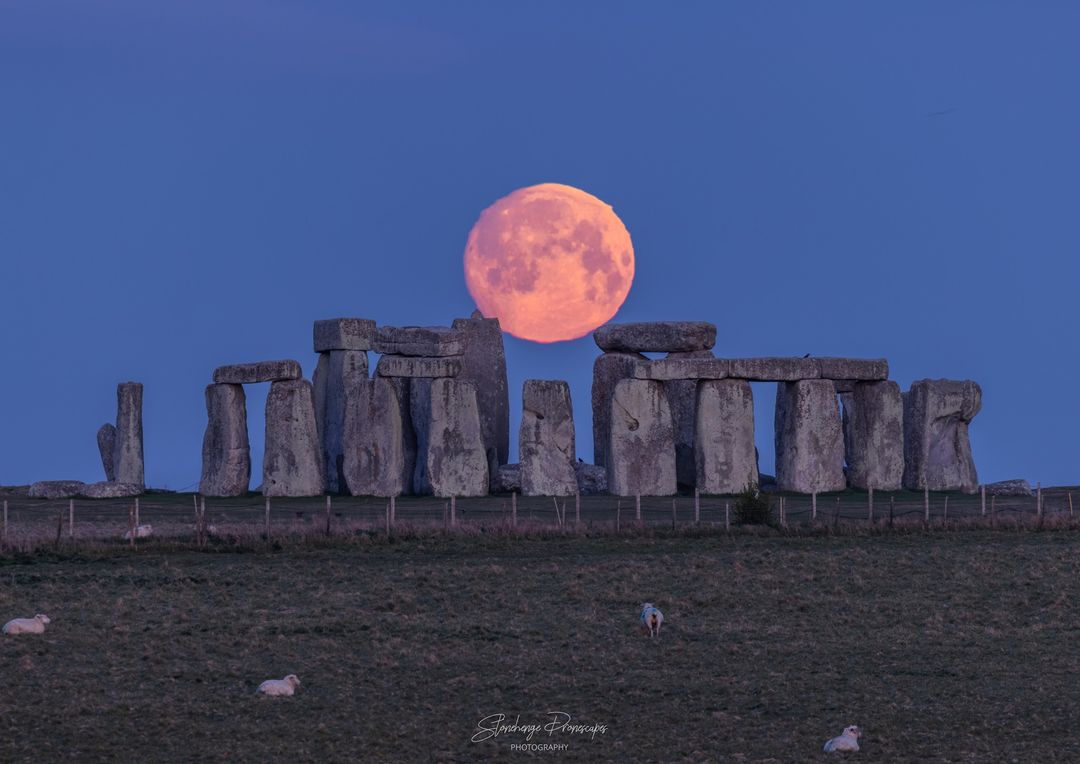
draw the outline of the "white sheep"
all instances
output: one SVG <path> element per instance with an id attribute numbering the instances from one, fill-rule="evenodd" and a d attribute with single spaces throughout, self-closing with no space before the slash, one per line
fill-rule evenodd
<path id="1" fill-rule="evenodd" d="M 40 634 L 44 632 L 46 624 L 50 623 L 49 617 L 44 614 L 38 614 L 31 618 L 17 618 L 10 621 L 4 625 L 2 630 L 4 634 Z"/>
<path id="2" fill-rule="evenodd" d="M 858 739 L 861 735 L 860 727 L 852 725 L 845 728 L 840 736 L 830 739 L 825 743 L 823 748 L 824 752 L 849 751 L 859 751 Z"/>
<path id="3" fill-rule="evenodd" d="M 658 637 L 664 618 L 663 613 L 651 603 L 643 603 L 640 619 L 643 628 L 649 633 L 650 637 Z"/>
<path id="4" fill-rule="evenodd" d="M 264 681 L 258 687 L 257 692 L 271 696 L 293 696 L 295 689 L 301 684 L 299 679 L 295 674 L 291 674 L 281 679 L 272 679 Z"/>
<path id="5" fill-rule="evenodd" d="M 146 538 L 152 535 L 152 524 L 140 524 L 134 528 L 135 538 Z M 132 536 L 132 531 L 129 529 L 124 535 L 124 540 L 131 540 Z"/>

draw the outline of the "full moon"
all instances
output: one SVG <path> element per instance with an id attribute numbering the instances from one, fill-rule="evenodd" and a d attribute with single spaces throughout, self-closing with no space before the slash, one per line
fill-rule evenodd
<path id="1" fill-rule="evenodd" d="M 498 318 L 502 329 L 517 337 L 543 343 L 579 338 L 612 319 L 628 294 L 634 276 L 634 254 L 629 233 L 610 205 L 580 189 L 560 184 L 548 183 L 518 189 L 484 210 L 469 234 L 464 259 L 466 285 L 483 315 Z"/>

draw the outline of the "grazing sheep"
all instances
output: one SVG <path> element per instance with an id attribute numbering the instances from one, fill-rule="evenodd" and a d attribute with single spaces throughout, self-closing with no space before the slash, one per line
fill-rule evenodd
<path id="1" fill-rule="evenodd" d="M 649 634 L 651 638 L 659 636 L 660 628 L 664 620 L 663 613 L 651 603 L 643 603 L 640 618 L 642 626 Z"/>
<path id="2" fill-rule="evenodd" d="M 824 752 L 849 751 L 859 751 L 859 746 L 857 740 L 861 735 L 861 731 L 858 726 L 851 725 L 845 728 L 840 736 L 830 739 L 825 743 L 823 748 Z"/>
<path id="3" fill-rule="evenodd" d="M 146 538 L 152 535 L 152 524 L 140 524 L 134 528 L 135 538 Z M 133 531 L 129 530 L 124 535 L 124 540 L 131 540 Z"/>
<path id="4" fill-rule="evenodd" d="M 8 634 L 39 634 L 44 632 L 46 624 L 50 623 L 49 617 L 44 614 L 38 614 L 31 618 L 20 618 L 14 619 L 5 624 L 3 628 L 3 633 Z"/>
<path id="5" fill-rule="evenodd" d="M 296 675 L 291 674 L 281 679 L 273 679 L 262 682 L 259 686 L 257 692 L 271 696 L 293 696 L 296 687 L 300 685 L 300 681 Z"/>

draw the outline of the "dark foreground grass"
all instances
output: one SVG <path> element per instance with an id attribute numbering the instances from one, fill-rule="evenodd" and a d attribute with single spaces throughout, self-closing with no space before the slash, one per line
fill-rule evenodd
<path id="1" fill-rule="evenodd" d="M 862 761 L 1079 761 L 1080 752 L 1080 533 L 976 532 L 855 537 L 619 537 L 569 538 L 443 537 L 271 552 L 171 551 L 150 545 L 135 552 L 0 563 L 0 619 L 46 611 L 54 621 L 44 636 L 0 638 L 0 761 L 485 761 L 518 759 L 612 761 L 820 761 L 822 742 L 849 723 L 863 726 Z M 538 733 L 532 743 L 569 745 L 566 751 L 523 753 L 510 748 L 525 736 L 512 733 L 473 743 L 480 719 L 499 713 L 544 725 L 550 710 L 570 714 L 574 723 L 606 725 L 603 734 Z M 660 641 L 650 641 L 635 630 L 637 610 L 645 599 L 658 603 L 668 617 Z M 298 673 L 303 683 L 292 699 L 264 699 L 253 694 L 260 679 Z"/>

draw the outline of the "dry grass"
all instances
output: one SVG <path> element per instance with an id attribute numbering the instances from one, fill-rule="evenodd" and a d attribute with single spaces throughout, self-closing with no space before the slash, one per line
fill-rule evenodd
<path id="1" fill-rule="evenodd" d="M 512 537 L 497 533 L 388 539 L 364 533 L 326 546 L 283 540 L 274 552 L 227 544 L 193 552 L 158 540 L 132 552 L 122 549 L 0 558 L 0 619 L 46 611 L 54 621 L 44 636 L 0 639 L 0 760 L 487 761 L 526 757 L 508 748 L 520 735 L 471 744 L 478 720 L 496 712 L 540 722 L 553 709 L 608 728 L 594 739 L 564 735 L 542 740 L 570 744 L 569 752 L 536 758 L 600 761 L 801 761 L 818 759 L 822 742 L 853 722 L 865 728 L 862 759 L 872 761 L 1080 761 L 1080 647 L 1080 534 L 1069 530 L 1045 533 L 973 530 L 964 533 L 788 536 L 772 534 Z M 296 672 L 304 682 L 293 699 L 268 700 L 252 695 L 260 680 Z M 634 629 L 637 610 L 648 599 L 667 614 L 662 639 L 650 642 Z"/>

